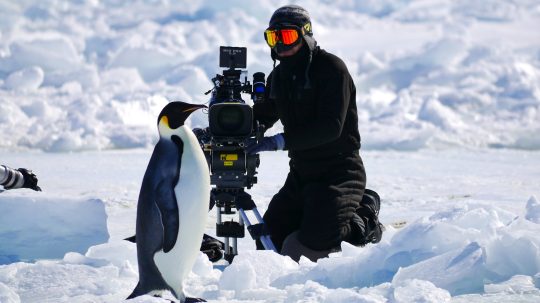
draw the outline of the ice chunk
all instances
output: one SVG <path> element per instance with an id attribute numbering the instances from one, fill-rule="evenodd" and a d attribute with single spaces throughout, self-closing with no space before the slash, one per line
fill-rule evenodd
<path id="1" fill-rule="evenodd" d="M 103 201 L 96 199 L 72 199 L 49 196 L 45 197 L 35 194 L 27 196 L 20 196 L 5 194 L 0 196 L 0 252 L 0 263 L 8 263 L 26 260 L 63 258 L 66 252 L 74 252 L 85 253 L 90 246 L 105 242 L 109 239 L 106 221 L 107 217 Z"/>
<path id="2" fill-rule="evenodd" d="M 205 254 L 201 253 L 200 252 L 193 266 L 192 271 L 192 272 L 197 275 L 202 276 L 208 276 L 212 273 L 213 269 L 213 265 L 212 263 Z"/>
<path id="3" fill-rule="evenodd" d="M 16 41 L 10 45 L 11 56 L 0 57 L 0 71 L 11 72 L 33 66 L 40 66 L 46 73 L 52 71 L 63 71 L 68 72 L 74 70 L 81 65 L 81 60 L 73 43 L 68 37 L 49 37 L 45 39 L 38 39 L 27 41 Z"/>
<path id="4" fill-rule="evenodd" d="M 530 221 L 540 224 L 540 204 L 538 201 L 535 196 L 531 196 L 528 201 L 526 207 L 526 213 L 525 218 Z"/>
<path id="5" fill-rule="evenodd" d="M 20 90 L 34 90 L 40 87 L 43 82 L 44 78 L 44 73 L 41 68 L 36 66 L 31 67 L 22 69 L 15 72 L 11 73 L 5 81 L 4 86 L 9 89 Z"/>
<path id="6" fill-rule="evenodd" d="M 130 264 L 137 265 L 136 245 L 127 241 L 123 240 L 119 240 L 115 241 L 111 241 L 107 243 L 96 245 L 89 248 L 84 257 L 90 258 L 93 260 L 104 260 L 118 267 L 123 267 L 125 264 L 125 262 L 129 262 Z"/>
<path id="7" fill-rule="evenodd" d="M 20 298 L 17 293 L 4 284 L 0 282 L 0 302 L 5 303 L 21 303 Z"/>
<path id="8" fill-rule="evenodd" d="M 426 100 L 423 105 L 418 114 L 418 118 L 425 121 L 428 121 L 441 128 L 445 130 L 455 130 L 463 128 L 464 124 L 459 116 L 451 109 L 447 107 L 440 103 L 440 101 L 435 98 L 431 98 Z"/>
<path id="9" fill-rule="evenodd" d="M 486 244 L 487 262 L 487 268 L 493 273 L 494 277 L 490 277 L 492 281 L 500 281 L 519 274 L 528 275 L 533 275 L 540 272 L 540 225 L 522 218 L 518 218 L 506 227 L 502 228 L 498 231 L 498 236 Z"/>
<path id="10" fill-rule="evenodd" d="M 403 281 L 396 286 L 393 295 L 396 303 L 416 302 L 431 303 L 450 302 L 451 298 L 450 293 L 446 290 L 437 287 L 432 283 L 428 281 L 421 280 L 415 279 L 412 279 Z"/>
<path id="11" fill-rule="evenodd" d="M 533 278 L 534 277 L 521 275 L 517 275 L 512 277 L 508 280 L 498 284 L 487 284 L 484 288 L 485 292 L 489 294 L 499 293 L 518 294 L 523 294 L 534 293 L 539 294 L 540 292 L 535 286 Z"/>
<path id="12" fill-rule="evenodd" d="M 415 264 L 405 268 L 401 268 L 393 278 L 392 284 L 399 285 L 410 279 L 418 279 L 430 281 L 436 286 L 447 290 L 454 295 L 465 293 L 482 291 L 485 268 L 485 260 L 486 258 L 484 250 L 477 242 L 473 242 L 463 248 L 455 250 L 426 260 Z"/>
<path id="13" fill-rule="evenodd" d="M 232 264 L 225 269 L 219 281 L 220 288 L 228 290 L 234 290 L 237 292 L 257 288 L 266 288 L 270 286 L 270 283 L 279 277 L 298 270 L 298 264 L 288 257 L 282 256 L 272 251 L 245 251 L 236 256 Z"/>
<path id="14" fill-rule="evenodd" d="M 112 59 L 110 65 L 112 67 L 135 67 L 139 72 L 146 82 L 154 81 L 159 78 L 169 70 L 170 70 L 182 60 L 172 53 L 164 50 L 147 47 L 133 47 L 129 46 L 121 49 Z M 144 57 L 144 61 L 140 59 Z"/>

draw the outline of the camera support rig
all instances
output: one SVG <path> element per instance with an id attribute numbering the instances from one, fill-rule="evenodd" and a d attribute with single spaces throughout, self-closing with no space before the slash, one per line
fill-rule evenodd
<path id="1" fill-rule="evenodd" d="M 265 227 L 264 221 L 250 195 L 242 189 L 226 190 L 218 188 L 213 188 L 211 192 L 211 197 L 215 202 L 215 206 L 217 210 L 216 235 L 224 238 L 224 258 L 231 263 L 233 259 L 238 253 L 238 246 L 237 239 L 245 237 L 245 226 L 253 240 L 260 240 L 263 246 L 267 250 L 277 251 Z M 223 221 L 222 214 L 235 214 L 234 207 L 239 213 L 239 221 Z M 258 223 L 252 224 L 245 211 L 252 211 Z"/>
<path id="2" fill-rule="evenodd" d="M 251 197 L 244 189 L 249 189 L 257 182 L 256 169 L 259 165 L 259 154 L 246 154 L 246 146 L 255 141 L 259 141 L 263 136 L 265 130 L 263 125 L 259 125 L 253 118 L 253 109 L 242 100 L 241 93 L 249 93 L 255 103 L 263 101 L 265 94 L 265 83 L 264 74 L 260 72 L 253 74 L 253 85 L 245 78 L 243 84 L 240 79 L 242 71 L 235 68 L 245 68 L 247 49 L 242 47 L 221 47 L 220 48 L 220 67 L 228 68 L 221 74 L 211 79 L 215 86 L 205 94 L 211 94 L 209 109 L 209 126 L 206 130 L 198 129 L 195 133 L 203 149 L 211 172 L 210 183 L 214 186 L 211 191 L 210 208 L 217 207 L 216 236 L 224 238 L 224 256 L 227 261 L 231 262 L 238 253 L 238 238 L 244 238 L 246 227 L 253 240 L 260 241 L 265 249 L 277 251 L 265 226 L 264 221 Z M 223 215 L 234 215 L 238 211 L 238 220 L 223 221 Z M 248 210 L 252 212 L 258 223 L 252 224 L 247 215 Z"/>
<path id="3" fill-rule="evenodd" d="M 259 154 L 247 155 L 244 150 L 244 142 L 230 146 L 222 142 L 218 143 L 212 141 L 211 137 L 205 137 L 212 144 L 206 144 L 204 150 L 211 168 L 211 184 L 216 186 L 211 189 L 211 208 L 216 207 L 216 236 L 224 239 L 224 258 L 230 263 L 238 253 L 238 243 L 237 239 L 245 237 L 246 228 L 254 241 L 259 240 L 265 249 L 277 251 L 271 240 L 263 219 L 249 193 L 245 192 L 245 188 L 249 189 L 257 182 L 256 169 L 259 165 Z M 222 215 L 233 215 L 238 213 L 238 220 L 225 221 Z M 257 125 L 256 129 L 257 137 L 263 136 L 264 130 L 264 125 Z M 250 210 L 257 222 L 253 224 L 247 214 Z"/>

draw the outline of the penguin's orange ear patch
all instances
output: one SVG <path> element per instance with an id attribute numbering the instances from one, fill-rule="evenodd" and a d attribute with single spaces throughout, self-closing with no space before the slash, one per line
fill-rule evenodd
<path id="1" fill-rule="evenodd" d="M 160 121 L 160 123 L 170 128 L 168 118 L 167 116 L 163 116 Z"/>

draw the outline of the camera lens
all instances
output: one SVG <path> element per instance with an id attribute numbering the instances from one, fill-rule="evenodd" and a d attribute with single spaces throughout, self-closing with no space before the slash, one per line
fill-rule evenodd
<path id="1" fill-rule="evenodd" d="M 241 108 L 234 106 L 227 106 L 222 108 L 218 115 L 218 123 L 221 129 L 229 131 L 233 131 L 237 130 L 243 126 L 244 122 L 244 116 Z"/>

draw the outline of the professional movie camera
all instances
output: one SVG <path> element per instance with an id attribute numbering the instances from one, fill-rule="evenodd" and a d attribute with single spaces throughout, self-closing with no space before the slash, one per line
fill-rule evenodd
<path id="1" fill-rule="evenodd" d="M 205 129 L 193 129 L 205 154 L 210 169 L 212 189 L 211 194 L 210 209 L 215 205 L 217 212 L 216 235 L 224 238 L 224 258 L 230 262 L 238 254 L 237 239 L 244 237 L 244 229 L 245 225 L 254 240 L 260 240 L 265 249 L 276 250 L 265 229 L 263 220 L 249 194 L 243 190 L 251 188 L 257 181 L 256 170 L 260 163 L 259 154 L 247 154 L 244 148 L 263 137 L 265 128 L 253 120 L 253 108 L 242 99 L 241 93 L 251 94 L 254 103 L 264 101 L 265 89 L 265 74 L 260 72 L 253 74 L 253 86 L 247 79 L 247 75 L 241 83 L 242 69 L 246 67 L 247 49 L 243 47 L 228 47 L 220 46 L 220 67 L 227 68 L 222 75 L 218 74 L 212 80 L 214 87 L 205 94 L 211 94 L 209 109 L 209 127 Z M 224 221 L 222 216 L 235 214 L 235 208 L 239 214 L 238 221 Z M 252 211 L 258 223 L 252 225 L 245 211 Z"/>

